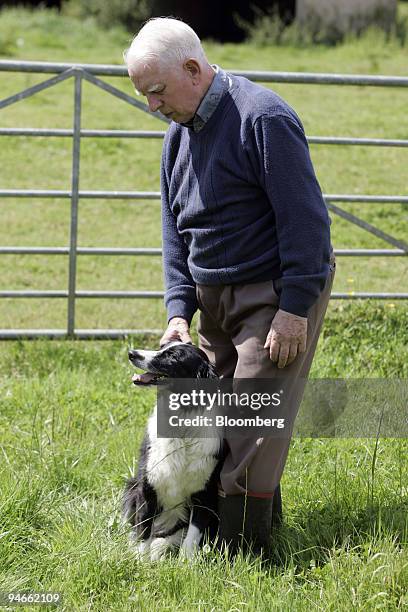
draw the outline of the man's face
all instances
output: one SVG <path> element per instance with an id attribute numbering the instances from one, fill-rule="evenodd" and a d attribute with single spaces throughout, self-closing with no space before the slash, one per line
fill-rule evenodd
<path id="1" fill-rule="evenodd" d="M 128 68 L 129 76 L 137 91 L 146 97 L 150 111 L 154 112 L 158 110 L 168 118 L 178 123 L 185 123 L 193 117 L 200 102 L 199 86 L 200 72 L 189 61 L 180 66 L 170 65 L 162 65 L 158 62 L 152 62 L 147 66 L 140 64 Z"/>

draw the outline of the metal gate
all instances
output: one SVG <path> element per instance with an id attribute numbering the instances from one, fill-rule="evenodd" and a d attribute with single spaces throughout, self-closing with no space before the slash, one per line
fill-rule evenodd
<path id="1" fill-rule="evenodd" d="M 0 198 L 69 198 L 71 202 L 70 229 L 70 241 L 67 247 L 8 247 L 0 246 L 0 255 L 19 254 L 68 255 L 68 286 L 66 290 L 50 291 L 0 291 L 0 298 L 62 298 L 68 301 L 67 329 L 46 330 L 0 329 L 0 339 L 47 337 L 93 338 L 112 338 L 141 333 L 159 333 L 160 330 L 109 329 L 99 330 L 83 330 L 75 328 L 75 298 L 163 298 L 163 291 L 77 291 L 76 284 L 77 256 L 104 255 L 161 256 L 161 248 L 82 248 L 77 246 L 78 216 L 78 199 L 94 198 L 103 199 L 145 199 L 160 200 L 160 192 L 96 191 L 81 191 L 79 187 L 81 138 L 119 137 L 124 138 L 164 138 L 165 131 L 93 130 L 81 130 L 82 81 L 85 80 L 138 109 L 149 114 L 166 123 L 170 122 L 158 113 L 151 113 L 146 105 L 97 77 L 100 76 L 122 77 L 127 75 L 125 67 L 103 65 L 10 61 L 1 60 L 0 71 L 43 73 L 57 75 L 0 101 L 0 110 L 70 78 L 74 81 L 74 106 L 73 129 L 0 128 L 0 136 L 65 137 L 73 139 L 71 187 L 69 191 L 51 190 L 0 189 Z M 408 245 L 336 205 L 340 202 L 383 203 L 391 205 L 398 203 L 408 203 L 408 196 L 324 194 L 325 201 L 330 211 L 387 242 L 393 249 L 340 249 L 335 251 L 336 256 L 408 256 Z M 353 85 L 391 87 L 408 87 L 408 78 L 402 77 L 246 71 L 232 71 L 237 75 L 244 76 L 254 81 L 317 84 Z M 408 140 L 362 138 L 318 137 L 310 136 L 307 141 L 313 144 L 336 145 L 356 145 L 388 147 L 408 147 Z M 408 299 L 408 293 L 349 293 L 332 293 L 332 299 Z"/>

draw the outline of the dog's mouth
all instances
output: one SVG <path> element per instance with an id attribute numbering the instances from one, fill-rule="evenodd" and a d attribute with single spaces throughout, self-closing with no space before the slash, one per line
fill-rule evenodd
<path id="1" fill-rule="evenodd" d="M 132 377 L 133 384 L 138 385 L 156 385 L 161 383 L 159 382 L 166 378 L 164 375 L 147 371 L 140 374 L 135 373 Z"/>

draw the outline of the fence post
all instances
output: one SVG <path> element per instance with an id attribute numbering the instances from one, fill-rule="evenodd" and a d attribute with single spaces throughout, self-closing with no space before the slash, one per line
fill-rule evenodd
<path id="1" fill-rule="evenodd" d="M 81 71 L 75 69 L 74 106 L 73 139 L 72 162 L 71 201 L 70 228 L 69 272 L 68 289 L 68 306 L 67 333 L 69 337 L 73 337 L 75 332 L 75 311 L 76 277 L 77 249 L 78 215 L 78 202 L 80 163 L 80 140 L 81 118 L 82 78 Z"/>

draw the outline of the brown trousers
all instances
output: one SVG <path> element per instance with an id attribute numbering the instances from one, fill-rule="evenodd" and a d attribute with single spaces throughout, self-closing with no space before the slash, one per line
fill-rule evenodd
<path id="1" fill-rule="evenodd" d="M 215 365 L 220 376 L 228 378 L 279 378 L 279 383 L 283 381 L 286 403 L 293 419 L 297 414 L 312 361 L 330 296 L 335 270 L 334 257 L 331 270 L 322 293 L 309 312 L 306 352 L 298 355 L 290 365 L 280 370 L 269 358 L 269 351 L 263 348 L 272 320 L 279 307 L 279 299 L 272 281 L 250 284 L 214 286 L 197 285 L 197 292 L 200 314 L 198 330 L 200 346 Z M 232 438 L 226 440 L 229 449 L 220 476 L 221 486 L 226 495 L 245 494 L 271 498 L 280 481 L 287 457 L 290 443 L 290 434 L 283 438 L 272 437 L 256 438 Z"/>

